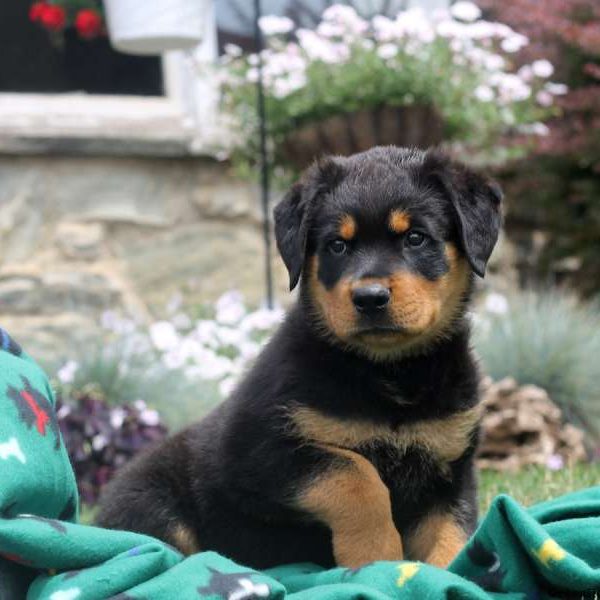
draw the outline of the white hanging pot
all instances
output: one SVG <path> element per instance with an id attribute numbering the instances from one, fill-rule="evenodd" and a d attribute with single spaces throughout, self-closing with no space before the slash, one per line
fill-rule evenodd
<path id="1" fill-rule="evenodd" d="M 106 18 L 111 44 L 118 50 L 130 54 L 155 55 L 170 50 L 192 48 L 201 42 L 205 15 L 208 9 L 208 3 L 214 0 L 104 0 Z"/>

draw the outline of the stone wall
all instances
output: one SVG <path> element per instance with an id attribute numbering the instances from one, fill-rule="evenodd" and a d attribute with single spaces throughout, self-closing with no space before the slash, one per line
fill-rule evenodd
<path id="1" fill-rule="evenodd" d="M 242 291 L 250 304 L 259 304 L 264 296 L 264 262 L 258 189 L 229 175 L 225 164 L 208 159 L 188 158 L 129 158 L 1 156 L 0 161 L 0 323 L 35 354 L 54 359 L 73 343 L 85 344 L 98 335 L 99 316 L 105 309 L 117 309 L 143 320 L 162 315 L 171 296 L 181 292 L 187 305 L 199 305 L 214 301 L 223 292 L 234 287 Z M 278 299 L 286 299 L 286 274 L 279 258 L 273 258 Z"/>

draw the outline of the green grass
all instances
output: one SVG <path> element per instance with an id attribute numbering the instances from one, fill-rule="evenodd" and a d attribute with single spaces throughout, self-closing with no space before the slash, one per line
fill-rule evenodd
<path id="1" fill-rule="evenodd" d="M 496 495 L 504 493 L 514 497 L 517 501 L 526 506 L 551 499 L 564 494 L 588 487 L 600 485 L 600 462 L 591 464 L 579 464 L 574 467 L 553 471 L 542 467 L 532 466 L 517 473 L 501 473 L 489 470 L 480 471 L 479 482 L 479 498 L 480 514 L 484 515 L 487 511 L 491 502 Z"/>

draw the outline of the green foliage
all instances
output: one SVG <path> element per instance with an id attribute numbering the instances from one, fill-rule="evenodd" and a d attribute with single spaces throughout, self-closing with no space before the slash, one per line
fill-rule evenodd
<path id="1" fill-rule="evenodd" d="M 496 380 L 507 376 L 515 378 L 520 384 L 534 384 L 544 388 L 563 411 L 568 420 L 583 428 L 596 438 L 600 437 L 600 324 L 600 313 L 595 306 L 577 303 L 574 298 L 557 291 L 535 292 L 517 292 L 509 298 L 507 311 L 502 314 L 489 314 L 476 322 L 474 342 L 476 351 L 482 360 L 484 371 Z"/>
<path id="2" fill-rule="evenodd" d="M 588 487 L 596 486 L 600 480 L 600 463 L 586 463 L 555 471 L 539 466 L 530 466 L 516 473 L 501 473 L 489 470 L 481 471 L 479 478 L 479 495 L 480 515 L 485 514 L 492 500 L 499 494 L 509 494 L 519 502 L 526 506 L 552 499 L 558 496 Z"/>

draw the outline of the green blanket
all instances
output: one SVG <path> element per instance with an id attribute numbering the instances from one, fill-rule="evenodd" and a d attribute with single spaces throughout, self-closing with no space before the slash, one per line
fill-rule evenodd
<path id="1" fill-rule="evenodd" d="M 594 590 L 600 590 L 600 486 L 525 509 L 508 496 L 498 496 L 473 537 L 447 571 L 411 561 L 373 563 L 356 570 L 342 569 L 325 570 L 310 564 L 283 566 L 259 573 L 209 551 L 186 558 L 160 541 L 134 533 L 104 530 L 78 524 L 76 485 L 55 418 L 53 394 L 43 373 L 1 329 L 0 332 L 0 600 L 25 598 L 32 600 L 153 599 L 157 598 L 242 600 L 250 598 L 337 599 L 382 600 L 386 599 L 583 598 L 595 598 Z"/>

